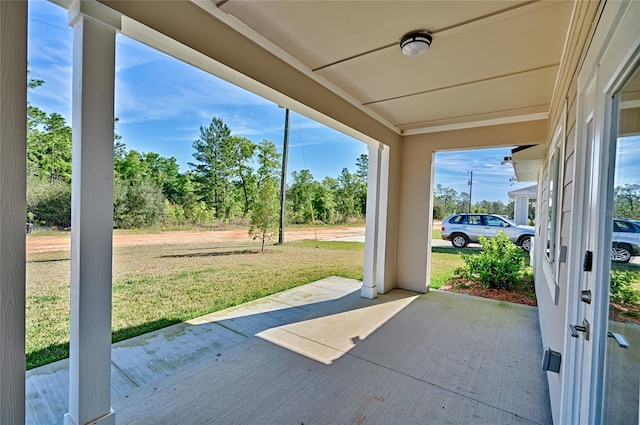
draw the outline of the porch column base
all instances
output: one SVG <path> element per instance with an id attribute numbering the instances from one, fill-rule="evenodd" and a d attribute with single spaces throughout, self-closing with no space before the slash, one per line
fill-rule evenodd
<path id="1" fill-rule="evenodd" d="M 116 418 L 114 410 L 111 408 L 109 413 L 101 417 L 89 422 L 86 424 L 79 424 L 75 422 L 73 418 L 71 418 L 70 413 L 64 414 L 64 425 L 116 425 Z"/>
<path id="2" fill-rule="evenodd" d="M 377 288 L 374 284 L 374 286 L 367 286 L 363 285 L 361 288 L 361 297 L 369 299 L 373 299 L 377 297 L 378 291 L 377 293 Z"/>

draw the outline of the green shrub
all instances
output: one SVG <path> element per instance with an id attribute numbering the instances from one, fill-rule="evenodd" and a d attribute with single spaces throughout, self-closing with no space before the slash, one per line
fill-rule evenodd
<path id="1" fill-rule="evenodd" d="M 116 179 L 114 186 L 114 224 L 119 228 L 138 228 L 152 226 L 163 216 L 165 205 L 161 187 L 157 184 L 149 180 L 146 180 L 138 176 L 130 180 Z"/>
<path id="2" fill-rule="evenodd" d="M 483 249 L 480 254 L 470 254 L 460 253 L 466 265 L 456 271 L 467 280 L 477 280 L 484 284 L 485 288 L 507 289 L 521 281 L 524 264 L 521 249 L 517 246 L 501 231 L 496 237 L 491 238 L 487 238 L 480 236 L 479 241 Z"/>
<path id="3" fill-rule="evenodd" d="M 63 228 L 71 226 L 71 185 L 61 180 L 48 181 L 39 179 L 34 177 L 30 177 L 27 186 L 27 216 L 30 221 L 43 225 Z"/>
<path id="4" fill-rule="evenodd" d="M 633 285 L 638 276 L 638 272 L 626 270 L 611 270 L 610 275 L 611 275 L 610 286 L 610 299 L 613 303 L 630 305 L 628 304 L 640 305 L 640 290 L 636 289 Z"/>

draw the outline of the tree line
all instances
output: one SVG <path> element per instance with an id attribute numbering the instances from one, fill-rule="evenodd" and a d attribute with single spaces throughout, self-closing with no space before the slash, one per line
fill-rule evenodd
<path id="1" fill-rule="evenodd" d="M 627 184 L 616 186 L 614 189 L 614 214 L 616 218 L 623 218 L 635 220 L 640 220 L 640 184 L 631 184 L 627 183 Z"/>
<path id="2" fill-rule="evenodd" d="M 435 185 L 433 199 L 433 218 L 436 220 L 441 220 L 446 218 L 452 214 L 465 212 L 469 212 L 469 193 L 465 192 L 458 192 L 454 189 L 440 184 Z M 470 212 L 495 214 L 513 217 L 514 211 L 514 200 L 505 205 L 502 201 L 491 201 L 483 200 L 472 204 Z M 530 220 L 534 218 L 534 210 L 530 208 L 529 215 Z"/>
<path id="3" fill-rule="evenodd" d="M 114 226 L 121 228 L 136 228 L 158 226 L 209 226 L 232 222 L 251 223 L 254 213 L 270 219 L 269 226 L 273 226 L 273 215 L 279 212 L 281 156 L 275 144 L 267 139 L 257 144 L 246 138 L 232 135 L 229 127 L 219 118 L 213 117 L 210 123 L 200 127 L 199 137 L 193 143 L 193 161 L 186 172 L 180 172 L 176 158 L 163 156 L 154 152 L 140 152 L 127 148 L 117 131 L 114 138 Z M 28 103 L 27 132 L 27 221 L 42 226 L 65 228 L 70 226 L 71 194 L 71 128 L 59 113 L 48 113 Z M 337 177 L 326 177 L 318 182 L 308 169 L 293 171 L 286 189 L 286 223 L 291 224 L 305 224 L 313 221 L 332 224 L 365 219 L 366 207 L 368 157 L 364 154 L 356 159 L 354 173 L 345 167 Z M 468 212 L 470 194 L 436 183 L 433 198 L 433 218 L 439 221 L 455 213 Z M 625 184 L 614 189 L 614 209 L 616 217 L 640 219 L 640 184 Z M 481 200 L 471 206 L 471 212 L 499 214 L 513 217 L 515 202 Z M 29 80 L 29 90 L 43 85 L 43 80 Z M 533 220 L 536 211 L 531 205 L 528 217 Z"/>
<path id="4" fill-rule="evenodd" d="M 271 227 L 279 214 L 281 156 L 275 144 L 267 139 L 257 144 L 246 138 L 232 135 L 230 128 L 220 118 L 214 117 L 208 125 L 201 126 L 198 139 L 193 142 L 193 161 L 186 172 L 180 172 L 176 158 L 163 156 L 154 152 L 140 152 L 127 148 L 116 131 L 114 143 L 114 226 L 121 228 L 192 225 L 205 226 L 234 222 L 251 223 L 255 228 L 264 227 L 267 217 Z M 27 138 L 27 167 L 28 173 L 27 220 L 38 225 L 65 228 L 70 226 L 71 172 L 71 128 L 60 114 L 46 112 L 28 103 Z M 288 224 L 309 223 L 313 220 L 329 223 L 340 223 L 365 217 L 366 202 L 367 155 L 361 155 L 356 161 L 356 170 L 353 174 L 345 167 L 337 178 L 328 177 L 318 182 L 307 169 L 292 172 L 292 180 L 286 190 L 286 215 Z M 29 80 L 29 88 L 33 89 L 43 84 L 42 80 Z"/>
<path id="5" fill-rule="evenodd" d="M 465 192 L 459 193 L 452 188 L 437 184 L 434 189 L 433 210 L 434 219 L 440 220 L 445 218 L 454 213 L 467 212 L 468 208 L 469 194 Z M 613 207 L 615 217 L 636 220 L 640 220 L 640 184 L 632 184 L 628 183 L 623 185 L 619 185 L 614 188 Z M 514 211 L 514 200 L 505 205 L 500 201 L 494 201 L 494 202 L 483 200 L 472 205 L 471 212 L 484 213 L 491 213 L 513 217 Z M 535 208 L 532 204 L 529 209 L 529 218 L 531 222 L 535 217 Z"/>

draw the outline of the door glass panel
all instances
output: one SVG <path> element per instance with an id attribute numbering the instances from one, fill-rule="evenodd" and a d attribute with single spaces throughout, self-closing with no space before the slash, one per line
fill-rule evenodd
<path id="1" fill-rule="evenodd" d="M 640 118 L 640 69 L 636 70 L 616 97 L 617 117 L 617 138 L 611 142 L 615 144 L 615 154 L 612 165 L 615 171 L 613 183 L 610 189 L 613 202 L 612 209 L 613 227 L 611 253 L 610 296 L 607 347 L 606 382 L 604 412 L 604 424 L 639 424 L 640 378 Z"/>

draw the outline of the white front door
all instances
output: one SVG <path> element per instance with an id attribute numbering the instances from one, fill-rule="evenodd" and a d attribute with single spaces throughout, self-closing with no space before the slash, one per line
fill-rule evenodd
<path id="1" fill-rule="evenodd" d="M 578 424 L 588 424 L 593 413 L 589 408 L 594 398 L 592 383 L 594 379 L 594 351 L 597 347 L 594 341 L 594 324 L 596 319 L 594 297 L 601 292 L 597 285 L 597 279 L 595 275 L 599 272 L 598 267 L 602 263 L 601 256 L 609 254 L 597 251 L 597 243 L 598 229 L 601 224 L 598 216 L 599 194 L 598 187 L 600 162 L 593 158 L 599 158 L 599 141 L 596 136 L 597 98 L 597 72 L 587 86 L 583 96 L 583 105 L 582 112 L 579 118 L 583 130 L 578 144 L 582 144 L 584 151 L 585 169 L 583 177 L 583 197 L 585 207 L 583 211 L 576 211 L 576 216 L 581 218 L 583 234 L 583 247 L 580 254 L 581 268 L 579 291 L 568 296 L 574 297 L 568 301 L 577 304 L 576 313 L 568 330 L 574 338 L 578 338 L 578 369 L 576 380 L 579 386 L 578 401 L 581 408 L 578 413 Z"/>
<path id="2" fill-rule="evenodd" d="M 640 231 L 640 190 L 640 65 L 635 65 L 630 76 L 626 77 L 622 86 L 612 99 L 612 131 L 608 141 L 611 153 L 609 164 L 610 173 L 607 188 L 609 209 L 616 220 L 618 232 L 614 248 L 617 255 L 612 257 L 611 272 L 603 284 L 611 294 L 607 308 L 607 329 L 605 365 L 603 424 L 639 424 L 640 420 L 640 258 L 640 247 L 635 237 Z M 619 255 L 623 251 L 630 255 Z M 609 229 L 615 227 L 609 222 Z"/>
<path id="3" fill-rule="evenodd" d="M 570 260 L 568 266 L 567 317 L 568 335 L 565 353 L 567 362 L 564 366 L 561 423 L 579 424 L 640 425 L 640 257 L 631 243 L 622 246 L 630 252 L 628 264 L 619 260 L 626 258 L 619 251 L 621 240 L 616 240 L 617 254 L 612 256 L 613 219 L 631 221 L 640 219 L 640 25 L 640 1 L 628 2 L 606 2 L 578 78 L 578 98 L 576 119 L 574 199 L 571 215 Z"/>
<path id="4" fill-rule="evenodd" d="M 582 128 L 581 141 L 584 151 L 585 166 L 583 192 L 585 211 L 576 212 L 576 219 L 582 222 L 584 234 L 581 245 L 582 257 L 579 291 L 568 295 L 575 306 L 576 315 L 568 330 L 577 340 L 577 361 L 576 382 L 579 388 L 576 400 L 580 408 L 575 416 L 579 424 L 640 425 L 640 249 L 631 237 L 627 242 L 616 241 L 616 252 L 623 248 L 631 254 L 628 258 L 612 254 L 614 219 L 627 223 L 629 229 L 637 229 L 640 233 L 640 67 L 637 63 L 623 74 L 617 89 L 603 98 L 604 102 L 598 102 L 599 76 L 597 71 L 583 93 L 583 107 L 579 117 Z M 598 111 L 598 105 L 604 106 L 604 111 Z"/>

